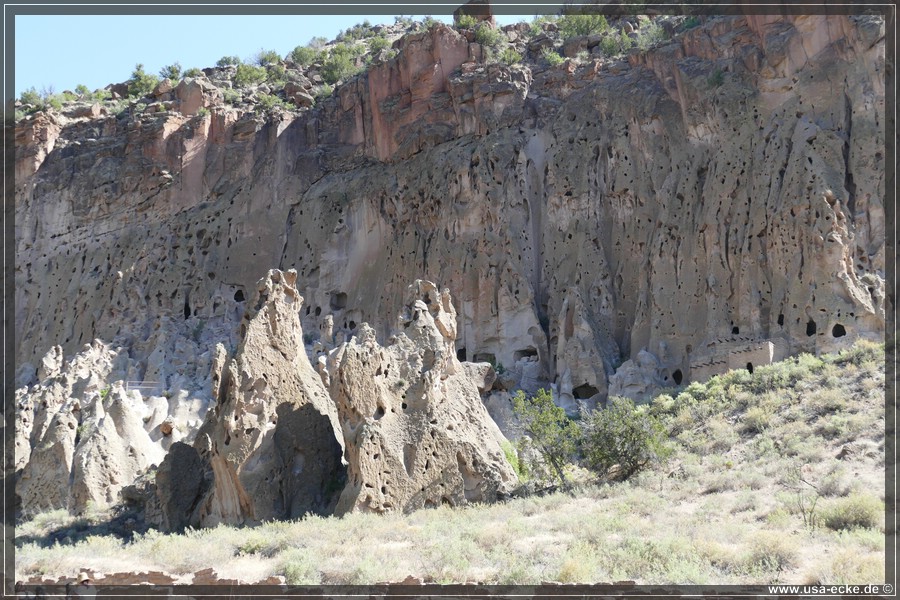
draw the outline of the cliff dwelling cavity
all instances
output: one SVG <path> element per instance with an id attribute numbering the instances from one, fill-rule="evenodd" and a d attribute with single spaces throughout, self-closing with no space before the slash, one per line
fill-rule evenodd
<path id="1" fill-rule="evenodd" d="M 321 515 L 331 514 L 347 478 L 346 468 L 341 462 L 341 448 L 335 437 L 328 416 L 321 413 L 310 403 L 295 409 L 291 404 L 282 404 L 277 410 L 278 419 L 273 441 L 279 457 L 281 472 L 281 484 L 280 507 L 284 519 L 298 518 L 309 512 Z"/>

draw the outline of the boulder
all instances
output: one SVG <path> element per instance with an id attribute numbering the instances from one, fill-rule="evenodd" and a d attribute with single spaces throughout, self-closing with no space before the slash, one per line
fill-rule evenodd
<path id="1" fill-rule="evenodd" d="M 610 378 L 608 392 L 610 396 L 620 396 L 630 398 L 637 401 L 649 399 L 663 388 L 668 385 L 664 371 L 655 355 L 645 350 L 640 350 L 635 358 L 625 361 Z"/>

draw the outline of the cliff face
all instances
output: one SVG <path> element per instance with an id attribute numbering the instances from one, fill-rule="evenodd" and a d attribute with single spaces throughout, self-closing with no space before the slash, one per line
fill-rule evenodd
<path id="1" fill-rule="evenodd" d="M 440 281 L 456 298 L 459 358 L 496 361 L 515 373 L 521 385 L 557 384 L 561 402 L 603 397 L 620 364 L 645 349 L 655 360 L 651 384 L 687 381 L 750 346 L 771 343 L 771 358 L 800 351 L 827 350 L 860 336 L 880 337 L 884 329 L 884 24 L 873 17 L 719 17 L 648 53 L 632 52 L 626 61 L 567 61 L 558 67 L 483 65 L 481 46 L 444 25 L 403 39 L 399 55 L 337 89 L 333 98 L 306 112 L 267 119 L 217 104 L 215 93 L 175 102 L 172 110 L 136 116 L 64 118 L 43 114 L 16 127 L 16 328 L 20 384 L 34 383 L 41 358 L 56 344 L 68 355 L 97 338 L 126 349 L 130 378 L 197 390 L 205 389 L 215 342 L 234 347 L 244 304 L 260 274 L 273 267 L 298 270 L 296 286 L 306 299 L 301 315 L 303 331 L 316 332 L 330 319 L 336 334 L 348 337 L 367 321 L 383 345 L 413 278 Z"/>

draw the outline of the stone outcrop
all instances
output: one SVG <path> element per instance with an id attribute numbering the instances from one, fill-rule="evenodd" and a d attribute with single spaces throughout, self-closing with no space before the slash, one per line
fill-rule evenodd
<path id="1" fill-rule="evenodd" d="M 499 443 L 504 439 L 482 404 L 476 381 L 458 361 L 455 350 L 457 316 L 448 290 L 440 291 L 433 283 L 419 280 L 409 287 L 396 333 L 384 347 L 377 342 L 374 330 L 364 323 L 356 336 L 329 353 L 323 374 L 338 409 L 346 447 L 348 481 L 337 507 L 338 514 L 356 510 L 379 512 L 396 510 L 411 511 L 422 507 L 492 501 L 514 488 L 518 480 L 505 458 Z"/>
<path id="2" fill-rule="evenodd" d="M 120 491 L 137 477 L 162 461 L 171 443 L 176 440 L 189 439 L 199 426 L 205 403 L 181 393 L 172 398 L 150 395 L 143 397 L 139 389 L 126 389 L 127 382 L 122 380 L 135 368 L 126 353 L 95 340 L 67 362 L 59 346 L 52 348 L 42 360 L 37 372 L 39 383 L 17 391 L 17 416 L 15 446 L 15 468 L 18 475 L 16 493 L 27 510 L 67 508 L 77 514 L 90 506 L 100 508 L 118 503 Z M 167 422 L 177 427 L 166 437 L 160 429 Z"/>
<path id="3" fill-rule="evenodd" d="M 156 484 L 167 530 L 200 525 L 251 523 L 274 519 L 297 518 L 309 512 L 331 514 L 344 481 L 343 446 L 335 407 L 305 353 L 299 315 L 304 300 L 295 287 L 296 271 L 271 270 L 259 283 L 240 327 L 240 344 L 232 360 L 224 360 L 225 348 L 219 345 L 212 379 L 215 403 L 193 444 L 173 448 L 157 473 Z"/>
<path id="4" fill-rule="evenodd" d="M 489 376 L 479 368 L 465 369 L 455 356 L 456 316 L 449 294 L 419 280 L 410 289 L 397 334 L 385 348 L 377 344 L 372 328 L 360 323 L 356 335 L 327 353 L 321 375 L 314 372 L 306 354 L 299 317 L 304 302 L 295 287 L 296 272 L 272 270 L 260 281 L 241 326 L 241 342 L 233 359 L 225 360 L 222 346 L 217 352 L 212 380 L 216 402 L 192 445 L 175 443 L 156 473 L 155 496 L 162 512 L 158 524 L 168 530 L 225 523 L 237 524 L 300 517 L 308 513 L 339 514 L 356 510 L 411 510 L 422 506 L 492 500 L 511 490 L 517 480 L 499 445 L 503 438 L 482 404 L 477 385 Z M 146 494 L 137 488 L 128 494 L 147 502 Z"/>

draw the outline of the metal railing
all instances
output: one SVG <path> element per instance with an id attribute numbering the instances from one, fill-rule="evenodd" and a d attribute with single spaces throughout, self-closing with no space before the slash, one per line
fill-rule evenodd
<path id="1" fill-rule="evenodd" d="M 159 389 L 161 385 L 161 382 L 155 381 L 124 381 L 125 392 L 135 390 L 143 392 L 151 391 L 155 391 Z"/>

